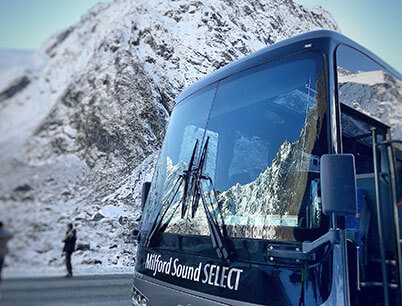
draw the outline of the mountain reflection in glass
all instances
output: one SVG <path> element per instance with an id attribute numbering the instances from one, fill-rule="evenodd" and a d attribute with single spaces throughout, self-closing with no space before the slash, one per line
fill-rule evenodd
<path id="1" fill-rule="evenodd" d="M 401 105 L 402 99 L 402 80 L 394 76 L 384 68 L 362 53 L 348 46 L 342 45 L 337 49 L 337 63 L 338 91 L 339 101 L 359 111 L 377 119 L 391 127 L 391 131 L 392 139 L 402 139 L 402 128 L 401 130 L 402 109 Z M 345 121 L 341 118 L 343 133 L 353 134 L 357 132 L 358 125 L 349 123 L 345 127 Z M 353 130 L 344 130 L 351 127 Z M 350 117 L 345 119 L 350 121 Z M 370 138 L 365 140 L 369 142 Z"/>
<path id="2" fill-rule="evenodd" d="M 321 227 L 321 203 L 319 191 L 319 157 L 327 151 L 325 108 L 325 76 L 323 58 L 319 53 L 309 52 L 261 64 L 213 84 L 180 102 L 174 109 L 163 148 L 155 172 L 143 220 L 143 230 L 148 230 L 161 206 L 167 205 L 176 181 L 186 170 L 196 141 L 199 140 L 194 166 L 198 165 L 202 147 L 209 136 L 209 142 L 201 182 L 204 196 L 213 215 L 225 234 L 232 237 L 291 240 L 299 240 L 296 232 Z M 188 195 L 186 215 L 182 218 L 178 206 L 182 205 L 183 185 L 177 193 L 164 220 L 167 224 L 165 232 L 186 235 L 209 235 L 204 209 L 201 205 L 191 206 L 193 194 Z"/>

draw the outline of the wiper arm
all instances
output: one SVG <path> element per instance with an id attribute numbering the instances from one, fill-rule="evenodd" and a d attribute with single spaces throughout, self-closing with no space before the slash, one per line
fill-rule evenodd
<path id="1" fill-rule="evenodd" d="M 217 223 L 213 218 L 202 190 L 201 185 L 201 179 L 211 179 L 202 175 L 205 162 L 209 140 L 208 136 L 201 154 L 197 168 L 192 170 L 196 151 L 198 144 L 198 138 L 195 144 L 188 168 L 183 174 L 179 176 L 170 192 L 174 191 L 172 197 L 163 211 L 163 205 L 158 213 L 145 242 L 145 246 L 149 247 L 155 234 L 161 230 L 162 226 L 162 222 L 167 212 L 170 208 L 181 186 L 184 182 L 184 188 L 182 202 L 182 216 L 184 216 L 186 209 L 186 203 L 190 180 L 191 178 L 191 189 L 190 198 L 193 197 L 192 208 L 192 212 L 194 216 L 200 197 L 205 212 L 213 248 L 215 249 L 219 258 L 229 260 L 230 255 L 228 249 L 225 245 L 224 240 Z M 169 222 L 171 218 L 167 221 Z"/>
<path id="2" fill-rule="evenodd" d="M 210 233 L 213 248 L 214 248 L 219 258 L 222 259 L 229 260 L 230 255 L 225 245 L 224 240 L 221 233 L 218 225 L 213 218 L 209 209 L 204 195 L 201 190 L 200 181 L 198 181 L 198 187 L 197 187 L 200 191 L 200 195 L 203 206 L 206 216 Z"/>
<path id="3" fill-rule="evenodd" d="M 191 217 L 194 218 L 196 210 L 197 210 L 200 197 L 201 188 L 199 190 L 197 182 L 199 182 L 201 178 L 206 158 L 207 150 L 209 142 L 209 136 L 208 136 L 205 143 L 198 163 L 198 167 L 195 170 L 193 174 L 193 181 L 191 193 L 193 195 L 192 199 L 191 208 L 192 210 Z"/>
<path id="4" fill-rule="evenodd" d="M 184 188 L 182 204 L 183 204 L 182 211 L 183 216 L 185 212 L 185 208 L 183 208 L 186 203 L 189 182 L 191 175 L 193 165 L 196 151 L 198 144 L 198 139 L 197 139 L 193 149 L 188 168 L 189 169 L 179 176 L 171 190 L 165 198 L 166 200 L 173 191 L 173 196 L 167 204 L 168 205 L 162 205 L 160 210 L 159 210 L 154 222 L 152 225 L 145 242 L 145 246 L 149 247 L 155 234 L 161 230 L 162 226 L 162 222 L 167 212 L 170 208 L 173 203 L 175 198 L 183 183 L 185 183 Z M 163 211 L 163 206 L 165 208 Z M 176 212 L 177 206 L 175 210 Z"/>
<path id="5" fill-rule="evenodd" d="M 220 231 L 219 227 L 217 223 L 212 216 L 211 212 L 208 206 L 205 196 L 202 191 L 201 184 L 201 179 L 206 179 L 208 178 L 203 176 L 203 170 L 205 163 L 209 140 L 208 136 L 202 151 L 198 166 L 194 174 L 192 190 L 193 199 L 192 206 L 192 216 L 194 217 L 198 204 L 200 197 L 205 212 L 209 228 L 212 245 L 220 259 L 229 260 L 230 255 L 227 247 L 224 242 L 224 239 Z"/>
<path id="6" fill-rule="evenodd" d="M 198 139 L 197 139 L 195 144 L 193 150 L 189 163 L 187 171 L 184 174 L 184 187 L 182 199 L 182 203 L 181 218 L 183 218 L 187 209 L 187 197 L 188 189 L 190 181 L 192 174 L 194 159 L 195 159 L 195 155 L 198 145 Z"/>

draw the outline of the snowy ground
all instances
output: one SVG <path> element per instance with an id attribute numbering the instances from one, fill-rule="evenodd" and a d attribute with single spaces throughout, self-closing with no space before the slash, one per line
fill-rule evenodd
<path id="1" fill-rule="evenodd" d="M 77 231 L 77 250 L 74 254 L 72 262 L 78 274 L 104 273 L 125 273 L 132 270 L 135 263 L 136 248 L 137 242 L 132 236 L 132 230 L 138 226 L 140 214 L 139 206 L 142 182 L 151 180 L 155 161 L 157 156 L 157 152 L 146 159 L 125 179 L 120 179 L 120 187 L 116 190 L 111 179 L 111 190 L 103 191 L 88 187 L 86 183 L 81 186 L 74 183 L 77 177 L 86 177 L 96 185 L 98 181 L 92 176 L 87 174 L 86 167 L 75 165 L 76 172 L 69 171 L 67 175 L 63 169 L 66 165 L 65 160 L 58 168 L 54 165 L 50 170 L 48 166 L 39 168 L 35 167 L 18 171 L 18 163 L 9 166 L 10 170 L 7 182 L 12 187 L 20 178 L 21 171 L 25 171 L 25 180 L 19 183 L 18 188 L 4 194 L 0 197 L 2 208 L 6 211 L 12 211 L 12 215 L 7 213 L 2 216 L 3 222 L 12 226 L 8 227 L 15 237 L 9 242 L 10 253 L 6 261 L 6 275 L 10 277 L 40 275 L 58 275 L 64 271 L 64 259 L 61 255 L 63 246 L 62 240 L 65 234 L 66 226 L 69 222 L 73 223 Z M 79 163 L 79 159 L 73 158 L 68 164 L 70 168 L 75 163 Z M 84 210 L 81 203 L 87 203 Z M 3 186 L 4 190 L 11 189 Z M 19 174 L 13 177 L 13 173 Z"/>

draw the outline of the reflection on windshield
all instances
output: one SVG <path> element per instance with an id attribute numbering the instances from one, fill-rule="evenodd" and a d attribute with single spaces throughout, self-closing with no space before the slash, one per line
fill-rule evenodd
<path id="1" fill-rule="evenodd" d="M 338 65 L 337 69 L 338 77 L 338 90 L 340 102 L 379 120 L 391 126 L 392 139 L 402 139 L 402 109 L 401 105 L 402 97 L 402 80 L 392 75 L 375 62 L 360 52 L 347 46 L 340 46 L 337 51 L 337 59 Z M 356 131 L 350 131 L 351 134 Z"/>
<path id="2" fill-rule="evenodd" d="M 321 205 L 319 191 L 319 158 L 327 149 L 325 126 L 325 90 L 321 54 L 307 53 L 256 67 L 222 81 L 179 104 L 174 111 L 154 178 L 144 217 L 144 228 L 152 221 L 152 217 L 162 204 L 163 196 L 171 190 L 178 176 L 186 171 L 196 138 L 202 145 L 209 136 L 207 156 L 203 171 L 204 177 L 201 182 L 204 195 L 213 210 L 212 215 L 229 236 L 236 237 L 295 240 L 294 229 L 314 229 L 321 225 Z M 191 215 L 189 209 L 183 218 L 173 207 L 180 204 L 183 195 L 178 192 L 175 202 L 167 213 L 170 221 L 165 231 L 186 235 L 210 235 L 204 210 L 199 208 Z M 186 115 L 186 110 L 191 107 L 199 110 Z"/>

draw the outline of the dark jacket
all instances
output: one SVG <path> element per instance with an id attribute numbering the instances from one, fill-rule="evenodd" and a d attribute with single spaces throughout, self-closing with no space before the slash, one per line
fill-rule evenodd
<path id="1" fill-rule="evenodd" d="M 74 228 L 71 232 L 67 232 L 66 235 L 66 236 L 63 241 L 65 243 L 64 245 L 63 252 L 69 253 L 73 253 L 75 249 L 76 237 L 76 231 Z"/>
<path id="2" fill-rule="evenodd" d="M 3 229 L 0 229 L 0 258 L 5 257 L 5 256 L 8 252 L 7 243 L 12 237 L 12 235 L 7 231 Z"/>

